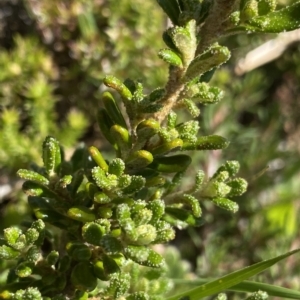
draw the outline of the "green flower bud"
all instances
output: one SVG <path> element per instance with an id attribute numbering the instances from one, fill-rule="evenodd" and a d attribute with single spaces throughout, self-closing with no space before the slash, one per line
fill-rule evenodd
<path id="1" fill-rule="evenodd" d="M 22 262 L 16 267 L 15 271 L 16 275 L 22 278 L 27 277 L 31 275 L 33 271 L 32 268 L 33 268 L 33 264 L 29 262 Z"/>
<path id="2" fill-rule="evenodd" d="M 231 187 L 230 187 L 226 184 L 223 182 L 214 181 L 210 181 L 201 192 L 201 197 L 206 197 L 210 198 L 219 197 L 223 197 L 227 195 L 231 191 Z"/>
<path id="3" fill-rule="evenodd" d="M 176 125 L 177 121 L 177 114 L 174 112 L 172 111 L 168 114 L 167 119 L 167 127 L 170 129 L 174 129 Z"/>
<path id="4" fill-rule="evenodd" d="M 106 172 L 99 167 L 94 167 L 91 172 L 94 180 L 98 187 L 102 188 L 100 189 L 109 190 L 114 189 L 118 184 L 117 176 L 112 174 L 110 174 L 106 175 Z"/>
<path id="5" fill-rule="evenodd" d="M 225 198 L 214 198 L 213 197 L 212 202 L 219 207 L 224 209 L 233 213 L 236 213 L 238 211 L 239 207 L 237 203 Z"/>
<path id="6" fill-rule="evenodd" d="M 66 175 L 64 176 L 58 181 L 56 186 L 59 188 L 65 188 L 69 185 L 71 184 L 72 180 L 73 177 L 70 175 Z"/>
<path id="7" fill-rule="evenodd" d="M 9 260 L 17 258 L 20 254 L 20 252 L 8 246 L 4 245 L 0 246 L 0 258 L 2 259 Z"/>
<path id="8" fill-rule="evenodd" d="M 95 194 L 94 197 L 94 202 L 101 204 L 105 204 L 111 202 L 111 200 L 106 194 L 102 192 L 99 192 Z"/>
<path id="9" fill-rule="evenodd" d="M 161 255 L 160 255 L 153 250 L 144 246 L 136 246 L 130 245 L 125 248 L 125 255 L 132 260 L 141 265 L 156 268 L 163 266 L 165 262 Z"/>
<path id="10" fill-rule="evenodd" d="M 8 245 L 18 250 L 22 249 L 25 245 L 25 243 L 19 243 L 19 238 L 23 235 L 22 230 L 16 227 L 10 227 L 5 229 L 4 230 L 4 238 Z"/>
<path id="11" fill-rule="evenodd" d="M 117 176 L 121 176 L 123 173 L 125 169 L 125 164 L 123 160 L 119 158 L 116 158 L 112 160 L 109 165 L 108 172 Z"/>
<path id="12" fill-rule="evenodd" d="M 157 229 L 157 235 L 155 241 L 155 243 L 166 243 L 174 239 L 175 237 L 175 232 L 171 225 L 168 223 L 164 221 L 158 221 L 155 225 Z"/>
<path id="13" fill-rule="evenodd" d="M 235 176 L 238 172 L 240 168 L 240 165 L 238 161 L 226 161 L 226 163 L 219 167 L 215 174 L 214 174 L 213 178 L 215 178 L 219 173 L 224 171 L 228 172 L 228 173 L 230 177 Z"/>
<path id="14" fill-rule="evenodd" d="M 145 185 L 146 180 L 142 176 L 138 176 L 135 175 L 131 176 L 131 181 L 130 185 L 123 190 L 123 193 L 128 195 L 134 193 L 135 193 L 142 189 Z"/>
<path id="15" fill-rule="evenodd" d="M 257 16 L 258 14 L 258 1 L 256 0 L 245 0 L 241 1 L 241 7 L 240 18 L 241 22 L 244 22 Z"/>
<path id="16" fill-rule="evenodd" d="M 147 204 L 147 208 L 151 210 L 152 212 L 152 217 L 150 221 L 151 224 L 155 224 L 157 220 L 158 220 L 164 215 L 165 211 L 165 204 L 163 200 L 158 199 L 152 201 Z"/>
<path id="17" fill-rule="evenodd" d="M 169 29 L 168 28 L 168 33 L 177 49 L 180 52 L 183 63 L 184 66 L 189 63 L 194 56 L 197 44 L 196 33 L 196 24 L 195 20 L 191 20 L 185 25 L 187 26 L 183 27 L 175 26 Z"/>
<path id="18" fill-rule="evenodd" d="M 263 291 L 259 291 L 252 293 L 248 298 L 247 296 L 246 300 L 264 300 L 268 299 L 268 293 Z"/>
<path id="19" fill-rule="evenodd" d="M 230 187 L 231 187 L 231 190 L 229 194 L 227 195 L 228 197 L 239 196 L 245 193 L 247 189 L 248 184 L 247 181 L 242 178 L 236 178 L 232 180 L 227 182 L 226 184 Z"/>
<path id="20" fill-rule="evenodd" d="M 186 98 L 182 100 L 182 104 L 183 103 L 185 107 L 191 115 L 194 118 L 198 117 L 200 114 L 200 110 L 193 100 L 187 99 Z"/>
<path id="21" fill-rule="evenodd" d="M 131 176 L 127 174 L 123 174 L 125 175 L 121 175 L 118 179 L 118 188 L 120 189 L 124 189 L 128 187 L 131 183 Z"/>
<path id="22" fill-rule="evenodd" d="M 147 245 L 154 241 L 155 240 L 157 235 L 156 230 L 156 228 L 149 224 L 144 224 L 146 225 L 141 225 L 135 228 L 136 237 L 137 237 L 134 243 L 140 245 Z"/>
<path id="23" fill-rule="evenodd" d="M 31 228 L 36 229 L 40 234 L 43 230 L 44 232 L 45 227 L 45 223 L 41 220 L 37 220 L 32 223 Z"/>
<path id="24" fill-rule="evenodd" d="M 200 82 L 195 86 L 194 91 L 193 98 L 198 102 L 202 104 L 212 104 L 217 103 L 223 98 L 224 94 L 222 90 L 217 87 L 211 87 L 205 82 Z"/>
<path id="25" fill-rule="evenodd" d="M 38 247 L 34 246 L 33 246 L 29 248 L 26 254 L 26 260 L 31 263 L 37 263 L 37 262 L 41 257 L 40 249 Z"/>
<path id="26" fill-rule="evenodd" d="M 36 288 L 35 288 L 30 287 L 25 290 L 20 290 L 16 291 L 16 292 L 13 297 L 14 300 L 41 300 L 43 299 L 41 294 L 39 290 Z"/>
<path id="27" fill-rule="evenodd" d="M 184 201 L 190 205 L 192 209 L 193 215 L 196 217 L 200 217 L 202 215 L 202 211 L 199 202 L 200 201 L 191 195 L 185 194 L 183 196 Z"/>
<path id="28" fill-rule="evenodd" d="M 109 207 L 99 207 L 97 211 L 97 215 L 101 218 L 108 219 L 112 217 L 113 213 L 112 209 Z"/>
<path id="29" fill-rule="evenodd" d="M 181 124 L 178 126 L 176 128 L 179 134 L 179 136 L 182 140 L 187 141 L 195 141 L 196 136 L 200 128 L 199 123 L 200 122 L 192 120 Z"/>

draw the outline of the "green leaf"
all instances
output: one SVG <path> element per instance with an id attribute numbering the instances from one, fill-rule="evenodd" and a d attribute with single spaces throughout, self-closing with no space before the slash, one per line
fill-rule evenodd
<path id="1" fill-rule="evenodd" d="M 300 1 L 290 6 L 284 8 L 280 10 L 274 11 L 264 16 L 252 18 L 247 21 L 246 30 L 252 30 L 256 32 L 262 32 L 277 33 L 285 31 L 289 31 L 294 30 L 300 27 Z M 251 25 L 248 27 L 247 25 Z"/>
<path id="2" fill-rule="evenodd" d="M 209 49 L 203 53 L 197 56 L 189 65 L 184 78 L 183 80 L 187 82 L 188 81 L 192 80 L 193 78 L 198 77 L 203 74 L 212 69 L 219 66 L 227 61 L 230 57 L 230 51 L 225 47 L 218 44 L 214 45 Z"/>
<path id="3" fill-rule="evenodd" d="M 130 90 L 117 78 L 115 76 L 109 75 L 103 79 L 104 84 L 116 90 L 123 98 L 123 99 L 130 100 L 132 99 L 132 94 Z"/>
<path id="4" fill-rule="evenodd" d="M 74 286 L 78 289 L 82 291 L 91 291 L 95 289 L 97 285 L 97 279 L 94 274 L 93 271 L 93 266 L 87 262 L 79 262 L 73 269 L 71 275 L 71 281 Z"/>
<path id="5" fill-rule="evenodd" d="M 178 67 L 182 67 L 182 61 L 179 55 L 170 49 L 163 49 L 159 51 L 158 56 L 163 60 L 171 65 Z"/>
<path id="6" fill-rule="evenodd" d="M 195 143 L 189 142 L 184 142 L 183 147 L 182 145 L 182 150 L 212 150 L 223 149 L 227 148 L 229 144 L 228 140 L 220 136 L 216 135 L 212 135 L 208 136 L 205 136 L 199 137 Z"/>
<path id="7" fill-rule="evenodd" d="M 57 172 L 62 160 L 61 155 L 59 142 L 54 138 L 50 136 L 47 136 L 43 143 L 43 160 L 47 173 L 50 177 L 54 175 Z"/>
<path id="8" fill-rule="evenodd" d="M 89 222 L 84 225 L 82 229 L 82 235 L 85 240 L 89 243 L 95 245 L 100 245 L 100 241 L 102 237 L 105 233 L 105 228 L 102 226 L 98 224 L 93 222 Z"/>
<path id="9" fill-rule="evenodd" d="M 127 128 L 127 125 L 121 112 L 115 100 L 112 95 L 108 92 L 104 92 L 102 96 L 102 100 L 104 104 L 106 110 L 109 115 L 115 124 L 117 124 L 125 128 Z"/>
<path id="10" fill-rule="evenodd" d="M 258 12 L 260 16 L 267 14 L 273 11 L 275 11 L 277 3 L 277 0 L 260 0 L 258 3 Z"/>
<path id="11" fill-rule="evenodd" d="M 105 171 L 108 171 L 108 166 L 101 153 L 96 147 L 92 146 L 88 148 L 90 154 L 93 159 L 97 164 L 100 167 Z"/>
<path id="12" fill-rule="evenodd" d="M 97 277 L 103 281 L 105 281 L 109 280 L 109 277 L 108 277 L 104 268 L 104 264 L 103 261 L 99 261 L 101 260 L 94 262 L 93 269 L 94 273 Z"/>
<path id="13" fill-rule="evenodd" d="M 181 139 L 177 138 L 169 142 L 166 142 L 156 147 L 149 150 L 150 152 L 151 150 L 152 155 L 159 155 L 166 154 L 170 152 L 180 150 L 183 144 L 183 142 Z"/>
<path id="14" fill-rule="evenodd" d="M 181 298 L 186 296 L 190 297 L 190 300 L 197 300 L 208 296 L 213 295 L 235 286 L 245 280 L 269 268 L 273 265 L 282 260 L 296 253 L 300 252 L 300 249 L 297 249 L 284 254 L 268 260 L 263 261 L 234 272 L 226 275 L 222 277 L 199 286 L 198 287 L 178 295 L 167 298 L 167 300 L 177 300 Z"/>
<path id="15" fill-rule="evenodd" d="M 80 242 L 68 242 L 66 246 L 67 253 L 75 260 L 78 261 L 86 261 L 90 259 L 92 254 L 91 250 L 89 246 Z"/>
<path id="16" fill-rule="evenodd" d="M 130 150 L 131 146 L 131 137 L 127 129 L 119 125 L 115 125 L 110 128 L 110 132 L 116 143 L 118 147 L 118 152 L 119 152 L 123 155 L 121 156 L 126 156 L 127 152 Z"/>
<path id="17" fill-rule="evenodd" d="M 181 172 L 185 171 L 190 164 L 192 160 L 190 156 L 186 155 L 175 155 L 173 156 L 157 157 L 154 161 L 149 167 L 154 169 L 160 172 L 169 173 Z"/>
<path id="18" fill-rule="evenodd" d="M 89 208 L 82 206 L 77 206 L 69 209 L 67 212 L 68 217 L 74 220 L 82 222 L 89 222 L 95 220 L 95 214 Z"/>
<path id="19" fill-rule="evenodd" d="M 126 166 L 131 169 L 140 169 L 145 168 L 145 167 L 153 162 L 153 156 L 149 151 L 143 150 L 138 150 L 130 155 L 127 160 L 126 162 Z"/>
<path id="20" fill-rule="evenodd" d="M 300 291 L 295 290 L 269 284 L 257 282 L 245 280 L 227 289 L 227 290 L 231 291 L 240 292 L 244 292 L 251 293 L 255 292 L 259 290 L 267 292 L 269 296 L 273 296 L 277 297 L 293 299 L 300 299 Z M 211 281 L 216 279 L 204 279 L 190 280 L 174 279 L 175 286 L 176 285 L 186 285 L 184 286 L 193 285 L 201 285 L 206 284 Z"/>
<path id="21" fill-rule="evenodd" d="M 20 178 L 32 181 L 38 183 L 42 184 L 43 185 L 47 185 L 49 184 L 49 180 L 40 174 L 36 172 L 29 170 L 23 169 L 19 169 L 21 170 L 18 170 L 17 174 Z"/>
<path id="22" fill-rule="evenodd" d="M 180 13 L 180 8 L 177 0 L 157 0 L 158 3 L 171 20 L 174 25 L 178 25 L 178 20 Z"/>
<path id="23" fill-rule="evenodd" d="M 177 225 L 177 220 L 181 221 L 180 222 L 180 227 L 188 225 L 193 226 L 198 226 L 202 225 L 203 221 L 201 218 L 196 217 L 190 212 L 181 208 L 171 207 L 166 207 L 166 211 L 167 215 L 165 216 L 165 220 L 171 224 Z"/>
<path id="24" fill-rule="evenodd" d="M 112 120 L 105 109 L 100 109 L 98 112 L 97 117 L 98 125 L 103 135 L 111 145 L 113 145 L 114 148 L 116 148 L 115 142 L 110 132 L 110 129 L 114 124 Z"/>

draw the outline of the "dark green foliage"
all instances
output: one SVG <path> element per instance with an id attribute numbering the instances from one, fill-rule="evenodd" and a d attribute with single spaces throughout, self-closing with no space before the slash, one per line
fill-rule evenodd
<path id="1" fill-rule="evenodd" d="M 65 125 L 58 125 L 53 109 L 56 98 L 54 83 L 50 82 L 52 61 L 45 51 L 36 52 L 37 61 L 28 74 L 19 67 L 28 61 L 21 56 L 22 45 L 34 53 L 36 42 L 25 42 L 20 37 L 16 40 L 19 46 L 8 55 L 17 57 L 18 64 L 4 67 L 3 78 L 8 81 L 1 119 L 0 160 L 4 161 L 12 155 L 13 160 L 6 165 L 14 165 L 16 158 L 25 152 L 24 163 L 33 158 L 42 167 L 22 168 L 16 173 L 24 182 L 22 187 L 36 220 L 23 226 L 5 228 L 0 247 L 0 260 L 15 260 L 0 294 L 3 299 L 145 299 L 165 299 L 173 284 L 167 274 L 172 266 L 168 262 L 168 255 L 161 253 L 156 245 L 171 242 L 175 237 L 175 230 L 190 227 L 198 227 L 204 224 L 206 215 L 213 206 L 232 213 L 238 212 L 239 206 L 233 197 L 244 195 L 248 185 L 246 180 L 237 176 L 240 166 L 236 160 L 228 160 L 209 176 L 199 169 L 189 185 L 181 183 L 185 176 L 192 178 L 188 170 L 193 161 L 192 157 L 180 151 L 220 150 L 228 147 L 229 141 L 211 130 L 207 133 L 199 126 L 200 105 L 218 103 L 223 97 L 223 90 L 208 83 L 216 69 L 229 60 L 231 53 L 227 47 L 218 44 L 220 37 L 243 31 L 260 32 L 277 32 L 299 28 L 298 11 L 299 3 L 277 10 L 275 1 L 222 1 L 162 0 L 157 2 L 174 24 L 163 35 L 163 40 L 169 48 L 159 51 L 159 57 L 169 64 L 169 78 L 162 88 L 150 87 L 138 80 L 124 79 L 132 73 L 126 71 L 124 62 L 121 74 L 104 76 L 103 83 L 118 93 L 124 106 L 120 106 L 114 95 L 106 91 L 99 95 L 95 88 L 103 74 L 95 73 L 95 62 L 104 63 L 109 54 L 106 48 L 107 36 L 98 31 L 97 23 L 104 20 L 109 24 L 114 23 L 114 17 L 98 11 L 99 19 L 94 12 L 95 4 L 89 1 L 86 9 L 73 7 L 64 17 L 74 21 L 84 41 L 92 46 L 92 50 L 87 50 L 92 57 L 101 49 L 103 58 L 78 59 L 83 53 L 78 40 L 72 55 L 81 62 L 81 71 L 95 86 L 82 85 L 78 89 L 80 96 L 92 95 L 99 99 L 100 107 L 88 116 L 92 118 L 96 116 L 101 133 L 115 152 L 113 157 L 94 146 L 76 148 L 72 156 L 66 155 L 59 140 L 70 146 L 80 137 L 87 126 L 86 116 L 74 110 L 70 112 Z M 20 94 L 17 105 L 24 111 L 30 105 L 30 131 L 22 130 L 18 110 L 12 104 L 13 89 Z M 58 22 L 63 17 L 48 9 L 47 2 L 42 2 L 44 26 L 49 25 L 51 13 Z M 224 289 L 239 283 L 238 275 L 232 273 L 225 277 Z M 111 6 L 137 13 L 140 7 L 114 2 Z M 258 264 L 261 270 L 298 251 L 294 251 L 276 259 Z M 245 279 L 257 273 L 254 266 L 237 272 Z M 178 115 L 183 107 L 192 115 L 179 123 Z M 266 299 L 267 293 L 257 291 L 247 299 Z M 34 144 L 41 141 L 41 135 L 44 139 L 40 161 Z M 206 297 L 222 291 L 214 288 L 204 291 Z M 62 81 L 80 75 L 75 72 L 62 77 Z M 12 80 L 12 75 L 22 77 L 15 86 Z M 179 299 L 196 299 L 192 291 L 190 295 Z M 147 78 L 146 69 L 141 68 L 141 77 Z M 112 36 L 114 27 L 110 27 L 105 34 Z M 220 293 L 216 299 L 226 299 L 226 294 Z M 9 57 L 0 58 L 0 64 L 5 64 Z M 135 59 L 131 52 L 123 60 Z M 95 110 L 95 104 L 91 102 L 86 106 Z M 146 24 L 141 33 L 147 38 Z M 28 84 L 25 75 L 33 78 Z M 76 98 L 76 91 L 67 95 Z M 215 286 L 214 280 L 206 286 Z M 22 106 L 22 96 L 27 104 Z M 28 60 L 35 56 L 28 53 Z"/>

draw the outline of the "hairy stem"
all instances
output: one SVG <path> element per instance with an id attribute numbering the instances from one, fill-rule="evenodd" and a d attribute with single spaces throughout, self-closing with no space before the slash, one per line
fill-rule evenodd
<path id="1" fill-rule="evenodd" d="M 185 84 L 181 82 L 181 79 L 183 75 L 184 71 L 183 69 L 175 68 L 171 68 L 170 71 L 169 75 L 169 79 L 166 85 L 166 93 L 164 97 L 160 100 L 160 103 L 163 104 L 163 108 L 158 112 L 151 116 L 153 118 L 159 122 L 162 123 L 175 105 L 179 98 L 181 93 L 185 86 Z"/>
<path id="2" fill-rule="evenodd" d="M 236 4 L 237 0 L 217 0 L 214 1 L 209 14 L 204 24 L 201 29 L 199 34 L 201 38 L 201 41 L 198 46 L 196 52 L 196 56 L 201 53 L 213 43 L 217 41 L 224 31 L 226 27 L 224 23 L 232 12 Z"/>

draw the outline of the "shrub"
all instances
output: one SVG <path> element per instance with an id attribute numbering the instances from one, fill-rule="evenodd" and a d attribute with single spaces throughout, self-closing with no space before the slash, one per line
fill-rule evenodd
<path id="1" fill-rule="evenodd" d="M 215 134 L 201 135 L 199 120 L 201 106 L 220 102 L 224 94 L 220 88 L 209 83 L 216 70 L 230 58 L 230 50 L 218 42 L 221 37 L 246 32 L 279 32 L 298 28 L 299 2 L 276 11 L 276 2 L 264 0 L 236 1 L 232 0 L 200 1 L 189 0 L 177 1 L 159 0 L 159 5 L 174 24 L 163 33 L 163 39 L 167 47 L 159 51 L 158 56 L 169 65 L 169 77 L 164 87 L 147 92 L 142 82 L 126 78 L 123 82 L 113 75 L 107 75 L 103 80 L 104 84 L 118 94 L 125 108 L 120 108 L 113 93 L 106 91 L 101 95 L 102 107 L 98 110 L 97 121 L 102 134 L 115 151 L 115 158 L 107 159 L 96 146 L 77 147 L 70 159 L 66 157 L 58 139 L 49 135 L 44 140 L 42 148 L 42 168 L 36 164 L 30 170 L 22 168 L 17 173 L 24 182 L 22 188 L 36 219 L 32 222 L 24 222 L 23 228 L 11 227 L 5 229 L 0 250 L 0 258 L 12 266 L 8 273 L 6 283 L 0 292 L 3 299 L 89 299 L 198 299 L 220 293 L 216 299 L 227 299 L 223 292 L 230 289 L 254 292 L 248 299 L 265 299 L 269 295 L 299 298 L 298 291 L 244 281 L 300 250 L 295 250 L 226 275 L 216 280 L 205 280 L 194 290 L 184 290 L 177 296 L 172 295 L 173 285 L 177 282 L 171 278 L 175 263 L 171 261 L 172 249 L 161 250 L 157 245 L 168 243 L 175 238 L 175 228 L 197 227 L 203 224 L 202 212 L 212 205 L 236 214 L 239 208 L 235 198 L 244 194 L 247 188 L 247 181 L 237 175 L 240 167 L 238 160 L 230 160 L 221 165 L 212 176 L 207 176 L 201 169 L 192 177 L 187 171 L 193 159 L 187 153 L 194 151 L 224 150 L 230 143 L 224 137 Z M 79 126 L 75 121 L 70 121 L 68 130 L 78 127 L 78 131 L 70 138 L 67 133 L 62 135 L 53 118 L 53 127 L 42 132 L 43 116 L 37 120 L 34 115 L 32 122 L 37 125 L 35 130 L 43 135 L 53 132 L 71 144 L 78 138 L 86 124 L 82 116 Z M 43 75 L 38 75 L 31 90 L 25 82 L 19 89 L 27 89 L 27 99 L 45 99 L 45 94 L 41 93 L 35 98 L 36 92 L 44 91 L 51 99 L 51 85 L 43 84 Z M 91 40 L 95 33 L 90 16 L 85 14 L 79 18 L 79 25 L 90 22 L 82 36 Z M 16 125 L 17 113 L 12 109 L 4 112 L 3 116 L 15 113 L 10 124 L 15 128 L 12 135 L 8 130 L 6 135 L 18 146 L 15 139 L 18 134 Z M 182 263 L 177 261 L 177 267 L 183 274 L 187 271 Z M 42 110 L 45 115 L 52 109 L 53 101 L 48 108 Z M 187 173 L 189 178 L 189 184 L 181 184 Z M 179 114 L 180 109 L 186 111 L 189 115 Z M 20 87 L 9 86 L 10 91 Z M 31 72 L 41 72 L 39 68 Z"/>

